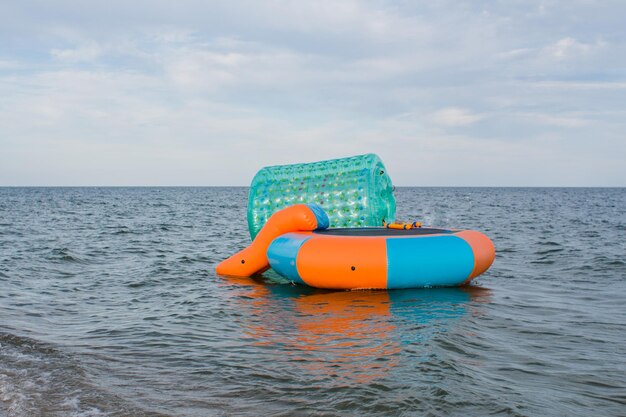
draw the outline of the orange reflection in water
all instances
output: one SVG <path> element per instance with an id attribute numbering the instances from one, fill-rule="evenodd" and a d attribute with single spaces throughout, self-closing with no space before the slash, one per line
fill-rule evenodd
<path id="1" fill-rule="evenodd" d="M 253 344 L 260 347 L 276 346 L 277 360 L 288 360 L 290 365 L 315 380 L 331 379 L 336 384 L 365 384 L 387 376 L 391 370 L 399 364 L 402 348 L 402 340 L 407 338 L 398 327 L 398 322 L 426 325 L 434 320 L 449 321 L 466 314 L 469 300 L 476 299 L 480 302 L 490 291 L 474 287 L 451 288 L 435 290 L 355 291 L 327 292 L 304 287 L 287 285 L 269 285 L 259 280 L 248 278 L 227 278 L 225 284 L 233 284 L 230 300 L 236 301 L 240 310 L 246 313 L 243 320 L 245 333 L 253 340 Z"/>
<path id="2" fill-rule="evenodd" d="M 296 298 L 296 325 L 299 332 L 296 338 L 296 353 L 292 356 L 296 360 L 300 360 L 304 369 L 322 378 L 330 376 L 346 383 L 354 382 L 362 384 L 384 377 L 390 370 L 397 365 L 401 349 L 398 340 L 392 336 L 396 327 L 391 319 L 389 294 L 385 291 L 349 291 L 317 294 Z"/>

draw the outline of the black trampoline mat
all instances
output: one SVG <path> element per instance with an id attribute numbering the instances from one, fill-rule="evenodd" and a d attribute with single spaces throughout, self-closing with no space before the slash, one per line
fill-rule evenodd
<path id="1" fill-rule="evenodd" d="M 381 227 L 364 227 L 362 228 L 331 228 L 323 230 L 317 230 L 313 232 L 317 234 L 339 236 L 406 236 L 419 235 L 442 234 L 449 234 L 454 232 L 448 229 L 428 228 L 414 228 L 407 230 L 392 229 Z"/>

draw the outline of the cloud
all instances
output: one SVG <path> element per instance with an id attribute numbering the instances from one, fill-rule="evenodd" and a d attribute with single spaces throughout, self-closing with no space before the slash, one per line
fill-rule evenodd
<path id="1" fill-rule="evenodd" d="M 14 70 L 19 69 L 22 65 L 21 63 L 15 60 L 6 60 L 0 59 L 0 71 L 3 70 Z"/>
<path id="2" fill-rule="evenodd" d="M 216 4 L 192 0 L 176 5 L 162 1 L 112 2 L 84 5 L 63 1 L 31 7 L 21 3 L 3 6 L 0 23 L 0 184 L 185 184 L 208 185 L 247 184 L 257 169 L 266 164 L 297 162 L 369 152 L 380 153 L 398 184 L 449 185 L 560 185 L 623 185 L 626 169 L 618 160 L 626 154 L 626 105 L 622 98 L 626 82 L 626 34 L 621 21 L 626 5 L 577 1 L 486 3 L 448 1 L 420 4 L 381 1 L 313 2 L 270 1 L 261 3 L 245 0 Z M 580 178 L 571 161 L 586 161 L 587 177 Z M 578 16 L 594 16 L 581 22 Z"/>
<path id="3" fill-rule="evenodd" d="M 521 113 L 517 115 L 529 122 L 555 126 L 569 128 L 577 128 L 592 125 L 594 121 L 584 117 L 580 117 L 575 115 L 569 116 L 535 113 Z"/>
<path id="4" fill-rule="evenodd" d="M 559 40 L 555 43 L 547 47 L 546 50 L 551 56 L 558 60 L 583 56 L 606 46 L 606 43 L 602 41 L 597 41 L 593 43 L 588 43 L 580 42 L 571 37 L 566 37 Z"/>
<path id="5" fill-rule="evenodd" d="M 452 127 L 470 125 L 479 121 L 485 117 L 483 115 L 475 114 L 466 109 L 453 107 L 450 107 L 439 110 L 432 114 L 432 119 L 435 123 Z"/>
<path id="6" fill-rule="evenodd" d="M 59 49 L 55 48 L 50 51 L 50 53 L 55 59 L 63 61 L 72 62 L 94 61 L 101 56 L 103 52 L 101 47 L 96 42 L 90 42 L 89 44 L 77 46 L 78 47 Z"/>
<path id="7" fill-rule="evenodd" d="M 593 81 L 542 81 L 540 82 L 533 83 L 533 86 L 537 87 L 555 89 L 563 89 L 586 90 L 617 90 L 626 89 L 626 82 L 602 81 L 597 82 Z"/>

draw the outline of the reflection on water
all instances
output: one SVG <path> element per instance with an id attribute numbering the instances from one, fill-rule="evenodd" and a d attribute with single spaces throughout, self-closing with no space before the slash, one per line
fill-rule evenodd
<path id="1" fill-rule="evenodd" d="M 351 382 L 365 383 L 384 376 L 389 369 L 397 365 L 400 349 L 398 342 L 392 335 L 395 329 L 394 322 L 390 319 L 389 298 L 387 292 L 333 292 L 302 296 L 295 299 L 295 319 L 298 332 L 296 349 L 300 352 L 308 352 L 306 356 L 302 355 L 293 359 L 302 359 L 303 368 L 316 377 L 320 378 L 331 375 L 342 383 L 347 384 Z"/>
<path id="2" fill-rule="evenodd" d="M 328 291 L 298 286 L 269 283 L 260 278 L 236 278 L 230 277 L 222 284 L 231 286 L 232 299 L 242 313 L 243 328 L 254 345 L 280 347 L 280 353 L 289 355 L 290 363 L 313 381 L 331 378 L 336 384 L 345 385 L 355 383 L 364 384 L 389 376 L 390 372 L 399 365 L 402 358 L 402 346 L 408 344 L 420 344 L 451 328 L 461 318 L 470 313 L 470 301 L 474 308 L 489 299 L 490 291 L 481 287 L 467 286 L 463 287 L 384 291 Z"/>

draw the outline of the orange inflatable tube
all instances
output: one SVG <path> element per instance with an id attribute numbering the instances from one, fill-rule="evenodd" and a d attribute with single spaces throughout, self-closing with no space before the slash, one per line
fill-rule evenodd
<path id="1" fill-rule="evenodd" d="M 329 221 L 324 211 L 316 205 L 298 204 L 279 211 L 273 214 L 255 238 L 251 245 L 241 251 L 218 264 L 216 268 L 217 274 L 230 276 L 247 277 L 263 272 L 269 268 L 269 263 L 267 255 L 267 250 L 273 240 L 285 233 L 303 231 L 311 231 L 321 228 L 327 228 Z"/>
<path id="2" fill-rule="evenodd" d="M 277 237 L 268 248 L 267 253 L 270 265 L 278 274 L 294 282 L 319 288 L 334 289 L 396 289 L 463 285 L 487 270 L 495 259 L 495 247 L 488 237 L 478 231 L 429 228 L 370 228 L 339 228 L 306 232 L 291 232 Z"/>

